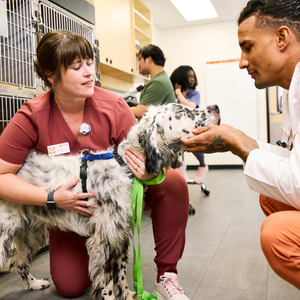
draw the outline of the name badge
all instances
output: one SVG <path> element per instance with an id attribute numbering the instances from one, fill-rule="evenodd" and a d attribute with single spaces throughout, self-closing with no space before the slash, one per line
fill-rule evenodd
<path id="1" fill-rule="evenodd" d="M 49 156 L 53 156 L 63 154 L 70 153 L 70 149 L 69 144 L 68 142 L 60 144 L 59 144 L 47 146 L 48 154 Z"/>

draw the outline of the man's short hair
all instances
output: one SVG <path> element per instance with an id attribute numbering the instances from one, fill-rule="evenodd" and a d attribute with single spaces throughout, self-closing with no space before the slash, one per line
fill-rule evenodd
<path id="1" fill-rule="evenodd" d="M 300 40 L 300 0 L 250 0 L 240 14 L 238 21 L 238 26 L 247 19 L 252 16 L 256 16 L 256 27 L 260 28 L 264 28 L 268 30 L 275 30 L 282 26 L 286 26 L 290 28 L 295 35 L 298 41 Z"/>
<path id="2" fill-rule="evenodd" d="M 157 46 L 150 44 L 140 49 L 139 53 L 139 57 L 141 55 L 145 60 L 147 57 L 151 57 L 153 61 L 156 65 L 160 65 L 160 66 L 164 67 L 166 59 L 162 50 Z"/>

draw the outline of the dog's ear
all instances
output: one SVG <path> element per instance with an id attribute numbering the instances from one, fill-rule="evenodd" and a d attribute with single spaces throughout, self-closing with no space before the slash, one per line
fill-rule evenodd
<path id="1" fill-rule="evenodd" d="M 152 173 L 157 175 L 160 174 L 166 164 L 170 165 L 168 161 L 168 156 L 166 152 L 159 148 L 159 144 L 164 145 L 164 130 L 157 122 L 157 117 L 159 114 L 163 114 L 163 106 L 149 106 L 147 112 L 139 123 L 141 131 L 139 133 L 139 143 L 144 152 L 145 158 L 145 166 L 148 173 Z"/>
<path id="2" fill-rule="evenodd" d="M 163 154 L 160 153 L 158 148 L 157 147 L 157 137 L 156 126 L 152 125 L 151 128 L 148 129 L 141 133 L 139 137 L 139 142 L 141 146 L 144 150 L 145 160 L 145 166 L 148 173 L 152 173 L 157 175 L 160 174 L 163 169 L 164 165 L 164 159 Z"/>

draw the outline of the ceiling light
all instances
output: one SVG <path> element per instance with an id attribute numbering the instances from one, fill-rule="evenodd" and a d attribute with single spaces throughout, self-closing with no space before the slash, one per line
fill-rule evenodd
<path id="1" fill-rule="evenodd" d="M 187 21 L 193 21 L 203 19 L 215 18 L 219 16 L 218 15 L 212 4 L 210 0 L 170 0 L 177 9 Z"/>

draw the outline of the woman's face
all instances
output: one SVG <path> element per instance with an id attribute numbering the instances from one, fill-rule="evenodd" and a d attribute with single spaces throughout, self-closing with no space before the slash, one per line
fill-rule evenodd
<path id="1" fill-rule="evenodd" d="M 195 82 L 195 76 L 193 71 L 191 69 L 190 71 L 189 69 L 188 74 L 189 88 L 192 88 L 194 86 Z"/>
<path id="2" fill-rule="evenodd" d="M 58 95 L 68 97 L 69 99 L 74 98 L 84 98 L 91 97 L 94 92 L 94 88 L 95 70 L 94 65 L 92 59 L 79 59 L 78 57 L 66 68 L 66 71 L 62 65 L 61 78 L 60 82 L 56 83 L 54 87 L 54 90 Z"/>

